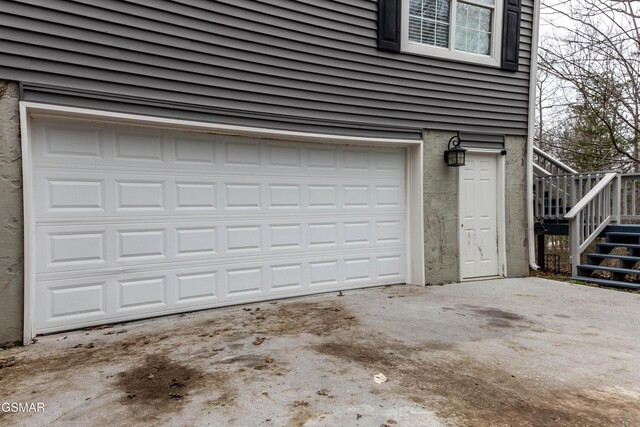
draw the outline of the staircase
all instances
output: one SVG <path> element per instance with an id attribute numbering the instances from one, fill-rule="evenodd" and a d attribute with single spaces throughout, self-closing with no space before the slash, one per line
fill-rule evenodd
<path id="1" fill-rule="evenodd" d="M 536 228 L 545 234 L 569 236 L 572 271 L 572 279 L 608 286 L 640 290 L 640 174 L 623 174 L 614 171 L 604 172 L 579 173 L 535 147 L 534 152 L 534 215 L 536 219 Z M 545 245 L 544 235 L 538 235 L 538 263 L 543 266 Z"/>
<path id="2" fill-rule="evenodd" d="M 633 289 L 640 289 L 640 268 L 636 267 L 640 261 L 640 227 L 628 226 L 628 231 L 605 232 L 604 242 L 595 243 L 595 252 L 586 254 L 586 263 L 577 265 L 577 274 L 572 279 L 609 286 Z"/>

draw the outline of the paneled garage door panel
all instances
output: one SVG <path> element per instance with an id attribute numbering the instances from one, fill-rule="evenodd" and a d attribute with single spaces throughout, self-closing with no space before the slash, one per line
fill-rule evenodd
<path id="1" fill-rule="evenodd" d="M 34 120 L 34 146 L 37 237 L 36 332 L 48 332 L 108 322 L 272 298 L 364 286 L 404 282 L 406 266 L 405 241 L 405 153 L 403 149 L 358 147 L 262 140 L 90 122 L 42 119 Z"/>

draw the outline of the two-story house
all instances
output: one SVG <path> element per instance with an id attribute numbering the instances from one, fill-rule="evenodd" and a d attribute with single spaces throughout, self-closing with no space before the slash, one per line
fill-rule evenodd
<path id="1" fill-rule="evenodd" d="M 538 5 L 532 0 L 25 0 L 0 3 L 0 343 L 26 341 L 38 334 L 221 306 L 315 293 L 400 283 L 416 285 L 529 274 L 527 172 Z"/>

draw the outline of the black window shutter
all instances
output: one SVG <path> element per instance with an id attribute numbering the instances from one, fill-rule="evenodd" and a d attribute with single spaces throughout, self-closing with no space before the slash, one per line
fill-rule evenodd
<path id="1" fill-rule="evenodd" d="M 518 71 L 519 55 L 520 25 L 521 25 L 521 0 L 505 0 L 504 7 L 503 30 L 502 39 L 501 68 L 505 70 L 514 71 Z"/>
<path id="2" fill-rule="evenodd" d="M 401 5 L 401 0 L 378 0 L 378 49 L 399 52 L 401 47 L 401 15 L 400 11 Z"/>

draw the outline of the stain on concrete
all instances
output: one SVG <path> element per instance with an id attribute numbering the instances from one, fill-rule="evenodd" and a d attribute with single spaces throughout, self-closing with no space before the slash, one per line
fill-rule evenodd
<path id="1" fill-rule="evenodd" d="M 204 386 L 205 376 L 202 372 L 192 367 L 177 363 L 162 355 L 151 355 L 146 357 L 142 363 L 134 365 L 129 369 L 121 373 L 117 381 L 117 386 L 122 394 L 120 402 L 126 406 L 133 407 L 131 413 L 138 419 L 149 420 L 149 418 L 157 419 L 161 414 L 180 411 L 187 402 L 194 391 Z M 206 382 L 219 383 L 219 379 Z"/>
<path id="2" fill-rule="evenodd" d="M 473 311 L 478 314 L 492 318 L 516 321 L 524 320 L 524 317 L 515 313 L 510 312 L 499 309 L 493 308 L 474 308 Z"/>
<path id="3" fill-rule="evenodd" d="M 248 334 L 266 336 L 286 336 L 304 334 L 308 334 L 320 337 L 330 335 L 339 330 L 350 329 L 358 326 L 357 318 L 350 313 L 343 304 L 337 301 L 325 301 L 321 302 L 293 302 L 275 305 L 267 305 L 262 308 L 259 316 L 251 315 L 250 311 L 241 311 L 245 315 L 237 322 L 224 318 L 213 319 L 205 322 L 206 326 L 213 329 L 214 336 L 227 336 L 237 340 L 242 339 Z M 235 326 L 230 328 L 230 323 Z"/>
<path id="4" fill-rule="evenodd" d="M 239 414 L 250 414 L 254 405 L 258 405 L 268 418 L 272 406 L 282 417 L 264 425 L 302 425 L 319 421 L 328 412 L 322 401 L 342 408 L 358 400 L 363 393 L 383 399 L 392 399 L 404 405 L 435 412 L 447 425 L 500 426 L 561 426 L 640 425 L 639 396 L 614 389 L 586 388 L 583 381 L 559 382 L 522 375 L 515 364 L 506 364 L 500 359 L 482 359 L 463 341 L 420 341 L 400 339 L 370 325 L 372 319 L 360 316 L 375 316 L 375 311 L 362 311 L 360 303 L 350 306 L 348 298 L 326 298 L 318 300 L 295 300 L 227 308 L 204 315 L 200 314 L 169 318 L 141 327 L 127 326 L 127 334 L 104 334 L 103 330 L 71 333 L 48 338 L 47 346 L 30 349 L 12 349 L 0 354 L 0 401 L 10 395 L 54 402 L 60 389 L 74 390 L 79 399 L 89 396 L 102 411 L 63 403 L 65 411 L 55 422 L 70 424 L 91 415 L 93 424 L 107 424 L 114 413 L 127 414 L 135 421 L 168 425 L 184 419 L 184 423 L 197 424 L 197 417 L 213 414 L 228 425 L 245 421 Z M 442 316 L 438 308 L 449 307 L 467 314 L 463 324 L 483 326 L 483 322 L 502 321 L 517 325 L 498 341 L 524 334 L 533 340 L 527 317 L 501 308 L 443 302 L 428 312 Z M 416 297 L 430 298 L 428 288 L 393 287 L 370 291 L 369 303 L 377 307 L 390 296 L 414 291 Z M 299 375 L 311 375 L 317 383 L 287 388 Z M 18 425 L 29 420 L 14 414 L 2 415 L 0 423 Z M 98 382 L 93 395 L 81 395 L 86 377 Z M 472 347 L 483 346 L 482 338 L 495 337 L 494 333 L 476 333 Z M 509 347 L 525 356 L 536 350 L 535 341 L 526 341 L 532 348 Z M 375 384 L 372 377 L 381 371 L 389 380 L 382 384 Z M 297 363 L 304 360 L 312 364 L 314 372 L 302 371 Z M 349 394 L 345 393 L 345 382 L 360 384 Z M 250 344 L 257 336 L 267 338 L 259 347 Z M 284 402 L 278 400 L 284 388 L 291 398 Z M 299 399 L 309 404 L 293 406 L 292 402 Z M 410 300 L 398 298 L 394 302 Z"/>
<path id="5" fill-rule="evenodd" d="M 370 372 L 382 372 L 387 376 L 389 386 L 393 388 L 393 392 L 412 401 L 435 409 L 437 415 L 456 425 L 494 426 L 565 426 L 640 425 L 640 414 L 636 409 L 638 399 L 613 396 L 609 393 L 586 390 L 575 390 L 545 389 L 531 380 L 517 377 L 499 367 L 480 362 L 450 346 L 435 347 L 443 353 L 429 351 L 429 344 L 422 346 L 408 346 L 395 342 L 390 337 L 378 336 L 355 342 L 330 342 L 311 347 L 319 353 L 336 359 L 343 363 L 353 363 Z"/>
<path id="6" fill-rule="evenodd" d="M 493 307 L 487 307 L 465 304 L 457 306 L 462 310 L 470 312 L 477 317 L 484 318 L 486 321 L 485 326 L 491 328 L 498 328 L 529 327 L 535 323 L 527 320 L 524 316 L 497 308 Z"/>
<path id="7" fill-rule="evenodd" d="M 293 413 L 286 424 L 287 427 L 301 427 L 305 425 L 308 421 L 314 418 L 314 413 L 310 408 L 297 406 L 294 410 Z"/>
<path id="8" fill-rule="evenodd" d="M 229 365 L 235 365 L 240 366 L 251 369 L 261 371 L 269 369 L 272 369 L 277 366 L 274 362 L 272 358 L 253 354 L 244 354 L 237 356 L 233 357 L 224 359 L 218 363 Z"/>

